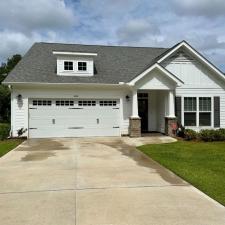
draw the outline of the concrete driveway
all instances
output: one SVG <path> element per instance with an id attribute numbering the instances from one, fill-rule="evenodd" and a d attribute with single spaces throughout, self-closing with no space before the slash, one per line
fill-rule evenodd
<path id="1" fill-rule="evenodd" d="M 2 225 L 151 225 L 225 225 L 225 208 L 159 165 L 136 150 L 134 146 L 151 142 L 166 142 L 174 140 L 167 137 L 157 136 L 138 139 L 122 138 L 95 138 L 61 139 L 49 139 L 29 140 L 0 159 L 0 220 Z"/>

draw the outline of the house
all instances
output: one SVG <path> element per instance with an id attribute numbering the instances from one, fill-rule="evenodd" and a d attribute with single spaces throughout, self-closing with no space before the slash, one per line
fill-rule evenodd
<path id="1" fill-rule="evenodd" d="M 196 130 L 207 129 L 225 128 L 225 77 L 223 73 L 186 42 L 182 41 L 171 48 L 127 47 L 47 43 L 35 43 L 15 68 L 3 82 L 11 88 L 11 128 L 12 136 L 17 136 L 18 129 L 28 129 L 23 135 L 32 138 L 59 137 L 108 136 L 119 136 L 123 135 L 140 136 L 142 132 L 154 131 L 173 135 L 173 131 L 176 127 L 176 120 L 187 128 L 191 128 Z"/>

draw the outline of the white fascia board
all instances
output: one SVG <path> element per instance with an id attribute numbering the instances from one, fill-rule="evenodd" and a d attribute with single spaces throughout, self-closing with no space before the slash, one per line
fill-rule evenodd
<path id="1" fill-rule="evenodd" d="M 192 47 L 186 42 L 184 41 L 183 40 L 180 44 L 170 51 L 164 56 L 157 61 L 157 63 L 161 63 L 163 61 L 171 55 L 180 48 L 183 47 L 187 48 L 189 51 L 201 61 L 204 63 L 216 73 L 223 79 L 225 80 L 225 76 L 219 69 L 206 59 Z"/>
<path id="2" fill-rule="evenodd" d="M 167 70 L 157 63 L 155 63 L 143 72 L 128 83 L 128 85 L 132 86 L 136 85 L 134 84 L 141 79 L 148 74 L 148 73 L 157 68 L 158 69 L 164 74 L 172 80 L 179 86 L 180 86 L 184 83 L 182 81 L 177 78 Z"/>
<path id="3" fill-rule="evenodd" d="M 69 52 L 57 51 L 53 51 L 53 54 L 56 55 L 68 55 L 83 56 L 97 56 L 97 53 L 88 53 L 84 52 L 86 53 L 78 52 Z"/>

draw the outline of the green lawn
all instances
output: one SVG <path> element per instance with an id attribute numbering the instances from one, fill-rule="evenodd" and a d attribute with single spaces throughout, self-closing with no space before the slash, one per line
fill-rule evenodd
<path id="1" fill-rule="evenodd" d="M 137 148 L 153 159 L 172 171 L 176 174 L 181 177 L 185 180 L 192 184 L 199 189 L 225 206 L 225 142 L 214 142 L 210 143 L 180 141 L 172 143 L 166 144 L 144 145 Z"/>
<path id="2" fill-rule="evenodd" d="M 8 140 L 0 141 L 0 157 L 1 157 L 8 152 L 13 149 L 21 143 L 23 142 L 23 140 L 17 139 L 10 139 Z"/>

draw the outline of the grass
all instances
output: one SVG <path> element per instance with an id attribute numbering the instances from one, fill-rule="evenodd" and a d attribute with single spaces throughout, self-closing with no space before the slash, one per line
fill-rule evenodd
<path id="1" fill-rule="evenodd" d="M 13 149 L 21 143 L 24 141 L 20 139 L 8 139 L 10 140 L 6 140 L 0 141 L 0 157 L 1 157 Z"/>
<path id="2" fill-rule="evenodd" d="M 195 142 L 179 141 L 172 143 L 167 144 L 151 145 L 147 145 L 138 147 L 139 150 L 151 157 L 151 158 L 170 170 L 202 191 L 225 206 L 225 142 Z"/>

